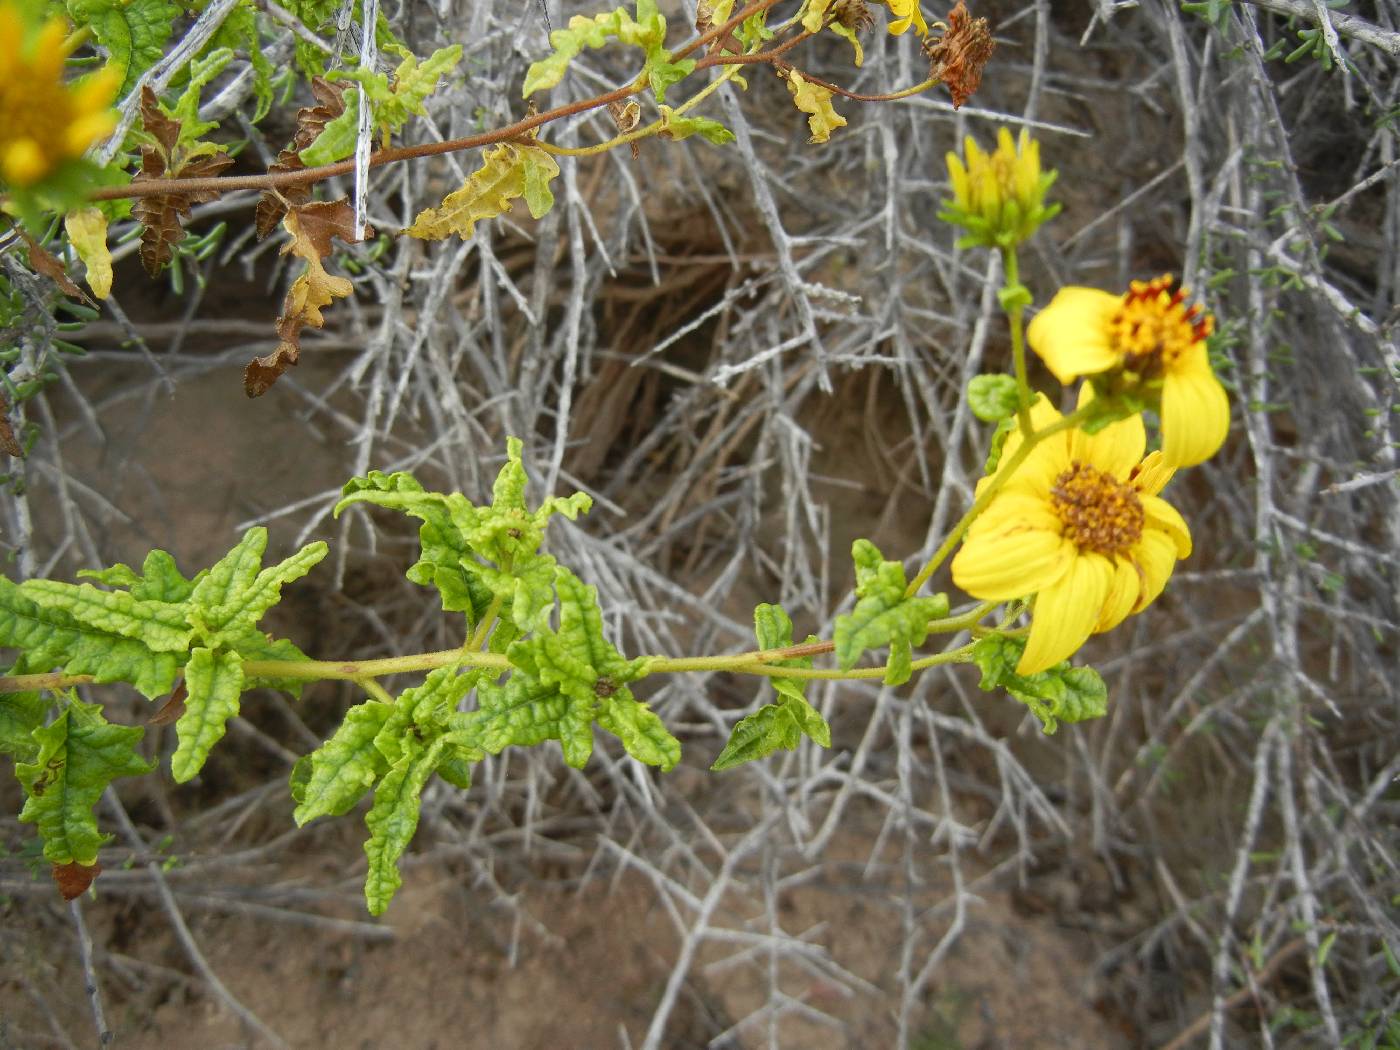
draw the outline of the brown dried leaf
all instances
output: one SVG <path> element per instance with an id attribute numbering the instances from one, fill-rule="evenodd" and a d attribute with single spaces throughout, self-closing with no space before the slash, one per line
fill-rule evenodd
<path id="1" fill-rule="evenodd" d="M 946 19 L 946 31 L 936 40 L 932 34 L 925 38 L 923 48 L 931 64 L 931 76 L 938 79 L 948 87 L 955 109 L 966 103 L 980 85 L 983 69 L 996 47 L 986 18 L 971 18 L 963 0 L 959 0 Z"/>
<path id="2" fill-rule="evenodd" d="M 333 251 L 331 241 L 334 236 L 348 243 L 356 243 L 354 232 L 354 210 L 346 197 L 333 202 L 318 202 L 291 209 L 283 219 L 283 225 L 293 239 L 281 249 L 284 254 L 292 254 L 306 260 L 307 268 L 292 284 L 284 301 L 282 313 L 277 320 L 277 331 L 281 341 L 272 354 L 253 359 L 244 370 L 245 393 L 251 398 L 264 394 L 287 369 L 298 362 L 301 330 L 308 325 L 318 328 L 323 326 L 322 308 L 350 295 L 354 289 L 349 279 L 326 272 L 322 260 Z M 365 236 L 374 237 L 373 230 L 367 228 Z"/>
<path id="3" fill-rule="evenodd" d="M 0 393 L 0 450 L 15 458 L 23 458 L 23 449 L 18 441 L 8 418 L 9 404 L 3 393 Z"/>
<path id="4" fill-rule="evenodd" d="M 70 298 L 80 300 L 92 306 L 96 305 L 69 276 L 60 261 L 29 235 L 21 230 L 20 234 L 28 245 L 28 256 L 30 267 L 36 272 L 53 280 L 64 294 Z"/>
<path id="5" fill-rule="evenodd" d="M 318 104 L 299 109 L 297 115 L 297 130 L 290 144 L 282 150 L 277 159 L 268 169 L 270 174 L 304 170 L 305 166 L 298 153 L 314 142 L 326 125 L 344 112 L 343 94 L 349 84 L 334 84 L 318 76 L 311 81 L 311 90 Z M 302 205 L 311 199 L 311 187 L 305 183 L 282 187 L 280 191 L 268 190 L 261 195 L 254 215 L 258 240 L 264 239 L 280 221 L 289 207 Z"/>
<path id="6" fill-rule="evenodd" d="M 178 120 L 165 116 L 159 107 L 157 97 L 149 85 L 144 85 L 142 91 L 140 111 L 144 129 L 155 138 L 166 158 L 170 156 L 176 147 L 182 125 Z"/>
<path id="7" fill-rule="evenodd" d="M 156 277 L 173 256 L 173 247 L 184 236 L 183 221 L 188 218 L 192 205 L 213 201 L 220 195 L 216 190 L 161 194 L 138 198 L 133 207 L 133 215 L 143 226 L 140 254 L 145 269 L 150 276 Z M 233 163 L 233 158 L 223 153 L 200 156 L 186 162 L 178 170 L 167 175 L 165 158 L 158 150 L 148 146 L 142 149 L 142 168 L 133 180 L 133 184 L 171 179 L 208 178 L 216 176 Z"/>
<path id="8" fill-rule="evenodd" d="M 169 698 L 155 714 L 148 719 L 148 724 L 155 725 L 166 725 L 175 722 L 183 714 L 188 693 L 185 684 L 182 680 L 175 688 Z"/>
<path id="9" fill-rule="evenodd" d="M 73 862 L 65 864 L 52 864 L 52 876 L 60 893 L 65 901 L 72 901 L 86 891 L 103 869 L 98 863 L 88 866 Z"/>

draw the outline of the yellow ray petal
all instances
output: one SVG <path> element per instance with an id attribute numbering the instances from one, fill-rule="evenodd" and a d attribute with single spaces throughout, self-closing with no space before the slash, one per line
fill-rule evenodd
<path id="1" fill-rule="evenodd" d="M 970 595 L 985 600 L 1002 601 L 1029 595 L 1050 586 L 1063 575 L 1074 557 L 1075 547 L 1054 532 L 1024 527 L 1013 527 L 968 538 L 951 563 L 954 584 Z"/>
<path id="2" fill-rule="evenodd" d="M 1145 514 L 1145 523 L 1147 530 L 1154 530 L 1163 533 L 1172 541 L 1178 559 L 1188 558 L 1192 551 L 1192 539 L 1186 522 L 1175 508 L 1159 497 L 1143 494 L 1140 498 Z"/>
<path id="3" fill-rule="evenodd" d="M 1212 456 L 1221 446 L 1228 432 L 1230 419 L 1229 403 L 1225 391 L 1209 367 L 1204 346 L 1200 344 L 1164 377 L 1161 411 L 1162 423 L 1162 450 L 1165 461 L 1173 467 L 1197 465 Z"/>
<path id="4" fill-rule="evenodd" d="M 1150 495 L 1158 495 L 1174 475 L 1176 469 L 1167 465 L 1161 451 L 1157 450 L 1149 454 L 1138 467 L 1132 477 L 1132 483 L 1139 493 Z"/>
<path id="5" fill-rule="evenodd" d="M 1107 426 L 1092 436 L 1076 429 L 1072 434 L 1070 455 L 1072 460 L 1089 464 L 1121 481 L 1126 480 L 1132 470 L 1142 459 L 1146 444 L 1146 433 L 1140 414 L 1135 414 Z"/>
<path id="6" fill-rule="evenodd" d="M 1141 574 L 1141 591 L 1132 612 L 1138 613 L 1157 598 L 1165 587 L 1177 560 L 1175 543 L 1167 534 L 1153 530 L 1146 530 L 1131 554 Z"/>
<path id="7" fill-rule="evenodd" d="M 1094 628 L 1095 633 L 1105 632 L 1115 627 L 1134 610 L 1141 588 L 1141 583 L 1136 566 L 1126 559 L 1115 559 L 1113 579 L 1098 620 Z"/>
<path id="8" fill-rule="evenodd" d="M 1028 643 L 1017 666 L 1017 674 L 1028 675 L 1047 669 L 1072 655 L 1087 639 L 1098 621 L 1113 581 L 1114 569 L 1108 559 L 1096 554 L 1081 554 L 1073 559 L 1067 572 L 1052 585 L 1040 591 L 1037 597 Z"/>
<path id="9" fill-rule="evenodd" d="M 1068 383 L 1077 377 L 1105 371 L 1118 363 L 1118 356 L 1111 346 L 1109 322 L 1121 307 L 1122 298 L 1097 289 L 1078 287 L 1068 287 L 1060 290 L 1048 305 L 1031 321 L 1027 331 L 1029 345 L 1061 383 Z"/>

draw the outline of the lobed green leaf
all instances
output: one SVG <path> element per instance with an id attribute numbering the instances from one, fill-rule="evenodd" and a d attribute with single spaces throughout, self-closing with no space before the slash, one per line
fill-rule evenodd
<path id="1" fill-rule="evenodd" d="M 0 694 L 0 753 L 9 754 L 18 762 L 32 762 L 40 747 L 32 735 L 41 727 L 52 704 L 37 692 Z"/>
<path id="2" fill-rule="evenodd" d="M 154 767 L 135 750 L 145 731 L 140 728 L 108 724 L 99 705 L 71 700 L 53 723 L 32 733 L 39 750 L 35 762 L 16 764 L 16 774 L 27 796 L 19 820 L 35 824 L 44 843 L 44 857 L 55 864 L 93 865 L 105 837 L 99 833 L 93 809 L 108 785 L 118 777 L 148 774 Z"/>
<path id="3" fill-rule="evenodd" d="M 736 724 L 725 747 L 711 767 L 711 771 L 723 771 L 745 763 L 767 757 L 779 749 L 794 750 L 805 735 L 824 747 L 830 747 L 830 729 L 825 719 L 802 698 L 783 693 L 775 704 L 766 705 Z"/>
<path id="4" fill-rule="evenodd" d="M 144 643 L 79 621 L 61 608 L 45 608 L 26 597 L 19 586 L 0 576 L 0 647 L 12 647 L 23 651 L 26 665 L 35 672 L 59 669 L 69 674 L 91 675 L 97 683 L 128 682 L 149 699 L 168 693 L 184 661 L 184 653 L 154 650 Z"/>
<path id="5" fill-rule="evenodd" d="M 299 827 L 321 816 L 338 816 L 347 812 L 388 772 L 389 764 L 374 741 L 394 709 L 390 705 L 377 702 L 366 702 L 351 708 L 331 738 L 308 756 L 307 779 L 300 788 L 293 816 Z"/>
<path id="6" fill-rule="evenodd" d="M 328 548 L 323 541 L 313 542 L 279 564 L 262 569 L 262 558 L 267 542 L 267 530 L 261 526 L 250 528 L 237 545 L 198 581 L 191 596 L 190 622 L 194 625 L 207 645 L 227 644 L 253 627 L 267 610 L 278 602 L 282 586 L 303 576 L 326 555 Z"/>
<path id="7" fill-rule="evenodd" d="M 30 579 L 18 586 L 24 596 L 45 609 L 61 611 L 78 623 L 101 632 L 138 641 L 153 652 L 183 653 L 188 650 L 193 632 L 187 620 L 186 605 L 137 599 L 128 591 L 106 591 L 86 583 L 77 585 L 46 579 Z"/>
<path id="8" fill-rule="evenodd" d="M 185 669 L 185 682 L 188 693 L 183 711 L 175 725 L 178 745 L 171 761 L 172 776 L 177 783 L 187 783 L 201 770 L 213 746 L 225 735 L 227 721 L 238 714 L 244 682 L 241 657 L 235 652 L 201 647 L 193 650 Z"/>
<path id="9" fill-rule="evenodd" d="M 1053 734 L 1059 722 L 1074 723 L 1104 716 L 1107 709 L 1107 690 L 1102 678 L 1092 667 L 1072 667 L 1068 660 L 1033 675 L 1025 676 L 1016 673 L 1015 668 L 1025 648 L 1025 638 L 992 634 L 978 641 L 970 656 L 982 671 L 980 686 L 985 692 L 1004 688 L 1012 697 L 1025 704 L 1040 721 L 1046 734 Z"/>
<path id="10" fill-rule="evenodd" d="M 857 603 L 852 613 L 837 617 L 833 637 L 838 663 L 842 670 L 850 670 L 865 650 L 888 646 L 890 651 L 884 683 L 896 686 L 908 680 L 912 673 L 912 647 L 926 641 L 929 621 L 948 615 L 948 599 L 944 594 L 905 598 L 907 582 L 902 564 L 884 560 L 876 547 L 865 539 L 856 539 L 852 548 L 857 580 Z"/>
<path id="11" fill-rule="evenodd" d="M 398 868 L 398 861 L 415 833 L 419 821 L 422 789 L 435 769 L 446 746 L 445 740 L 438 740 L 426 746 L 416 741 L 389 770 L 375 789 L 374 800 L 365 821 L 371 834 L 364 847 L 368 863 L 365 882 L 365 897 L 369 911 L 375 915 L 383 914 L 402 881 Z"/>

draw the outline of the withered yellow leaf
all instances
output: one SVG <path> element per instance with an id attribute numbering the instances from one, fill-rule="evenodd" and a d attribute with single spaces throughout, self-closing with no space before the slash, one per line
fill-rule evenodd
<path id="1" fill-rule="evenodd" d="M 503 143 L 483 153 L 483 166 L 473 173 L 461 188 L 447 195 L 439 208 L 422 210 L 406 233 L 416 238 L 430 240 L 442 239 L 454 233 L 466 240 L 473 235 L 476 222 L 498 216 L 510 211 L 513 200 L 524 197 L 533 218 L 541 218 L 555 202 L 548 183 L 559 174 L 559 167 L 551 155 L 538 147 L 519 143 Z"/>
<path id="2" fill-rule="evenodd" d="M 809 126 L 812 132 L 809 142 L 814 143 L 826 143 L 832 131 L 847 124 L 846 119 L 838 114 L 831 105 L 832 93 L 829 89 L 807 82 L 796 70 L 788 71 L 788 86 L 794 97 L 794 103 L 802 111 L 809 114 Z"/>
<path id="3" fill-rule="evenodd" d="M 110 293 L 113 278 L 112 261 L 107 241 L 108 226 L 106 217 L 98 208 L 90 207 L 68 213 L 64 218 L 65 228 L 71 243 L 86 266 L 86 282 L 96 297 L 105 300 Z"/>

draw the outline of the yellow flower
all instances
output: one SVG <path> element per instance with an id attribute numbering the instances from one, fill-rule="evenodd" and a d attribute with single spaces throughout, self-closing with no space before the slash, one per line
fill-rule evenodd
<path id="1" fill-rule="evenodd" d="M 978 244 L 990 247 L 1010 247 L 1030 237 L 1040 225 L 1059 212 L 1059 204 L 1045 205 L 1045 194 L 1056 179 L 1056 171 L 1042 172 L 1038 144 L 1025 129 L 1015 141 L 1005 127 L 999 129 L 997 150 L 986 153 L 970 135 L 965 141 L 965 161 L 952 152 L 947 153 L 948 173 L 954 200 L 946 203 L 940 217 L 967 230 L 968 236 L 962 239 L 963 246 Z"/>
<path id="2" fill-rule="evenodd" d="M 895 18 L 888 26 L 889 33 L 893 35 L 901 35 L 913 25 L 920 37 L 927 35 L 928 27 L 920 7 L 920 0 L 886 0 Z"/>
<path id="3" fill-rule="evenodd" d="M 1029 639 L 1016 671 L 1022 675 L 1040 672 L 1069 657 L 1094 633 L 1106 631 L 1147 606 L 1162 592 L 1177 560 L 1189 556 L 1192 543 L 1187 525 L 1175 509 L 1157 495 L 1173 474 L 1156 451 L 1143 460 L 1146 430 L 1136 414 L 1089 436 L 1078 429 L 1056 434 L 1037 445 L 972 525 L 951 565 L 954 584 L 972 596 L 997 602 L 1036 594 Z M 1030 410 L 1035 428 L 1040 430 L 1061 417 L 1043 398 Z M 1006 464 L 1022 442 L 1018 431 L 1007 438 L 1001 463 Z"/>
<path id="4" fill-rule="evenodd" d="M 116 114 L 109 108 L 120 82 L 120 74 L 110 67 L 92 75 L 71 88 L 61 80 L 66 57 L 67 26 L 62 18 L 51 19 L 34 33 L 28 32 L 17 6 L 8 0 L 0 0 L 0 179 L 17 188 L 28 187 L 44 179 L 67 160 L 80 157 L 93 142 L 110 133 L 116 127 Z"/>
<path id="5" fill-rule="evenodd" d="M 1172 468 L 1199 464 L 1216 452 L 1227 436 L 1230 415 L 1228 400 L 1209 363 L 1205 340 L 1213 332 L 1213 319 L 1198 306 L 1185 307 L 1187 288 L 1171 291 L 1172 277 L 1163 276 L 1147 282 L 1134 281 L 1124 296 L 1080 286 L 1065 288 L 1032 321 L 1027 332 L 1029 344 L 1062 383 L 1092 375 L 1105 393 L 1130 393 L 1160 402 L 1163 455 Z"/>

